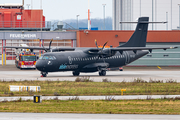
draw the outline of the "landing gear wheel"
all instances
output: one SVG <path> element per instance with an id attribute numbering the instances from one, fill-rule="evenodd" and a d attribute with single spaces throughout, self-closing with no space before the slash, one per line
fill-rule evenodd
<path id="1" fill-rule="evenodd" d="M 47 72 L 41 72 L 42 76 L 42 77 L 46 77 L 47 76 Z"/>
<path id="2" fill-rule="evenodd" d="M 79 76 L 80 72 L 78 71 L 73 71 L 73 76 Z"/>
<path id="3" fill-rule="evenodd" d="M 99 76 L 105 76 L 106 75 L 106 71 L 104 70 L 102 70 L 99 72 Z"/>

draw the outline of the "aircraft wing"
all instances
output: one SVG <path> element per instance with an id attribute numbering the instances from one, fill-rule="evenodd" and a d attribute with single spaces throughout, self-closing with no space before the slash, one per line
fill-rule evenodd
<path id="1" fill-rule="evenodd" d="M 66 48 L 60 47 L 62 48 L 54 48 L 53 47 L 52 52 L 65 51 L 74 51 L 76 49 L 74 48 Z"/>
<path id="2" fill-rule="evenodd" d="M 163 50 L 170 49 L 174 49 L 179 47 L 118 47 L 116 48 L 110 48 L 111 50 L 116 51 L 122 50 L 123 51 L 137 50 L 149 50 L 152 49 L 150 50 L 155 49 L 165 49 Z"/>
<path id="3" fill-rule="evenodd" d="M 37 50 L 48 50 L 49 52 L 49 47 L 28 47 L 14 46 L 4 46 L 4 48 L 11 48 L 20 49 L 24 49 Z M 73 51 L 76 49 L 74 48 L 67 48 L 63 47 L 65 48 L 61 47 L 63 48 L 52 48 L 52 52 L 65 51 Z"/>
<path id="4" fill-rule="evenodd" d="M 174 49 L 179 47 L 118 47 L 116 48 L 110 48 L 112 52 L 113 51 L 134 51 L 134 52 L 138 50 L 149 50 L 151 53 L 153 49 L 165 49 L 163 50 L 170 49 Z"/>
<path id="5" fill-rule="evenodd" d="M 106 55 L 109 53 L 105 52 L 106 50 L 109 51 L 115 51 L 113 52 L 119 51 L 122 55 L 123 51 L 133 51 L 135 54 L 137 51 L 138 50 L 149 50 L 149 52 L 152 52 L 153 49 L 165 49 L 163 50 L 170 49 L 174 49 L 179 47 L 118 47 L 116 48 L 110 48 L 102 50 L 102 52 L 99 51 L 102 49 L 95 48 L 91 48 L 85 51 L 86 53 L 94 55 Z"/>
<path id="6" fill-rule="evenodd" d="M 4 48 L 9 48 L 22 49 L 27 49 L 40 50 L 46 50 L 44 49 L 48 50 L 50 48 L 37 47 L 28 47 L 14 46 L 4 46 Z"/>

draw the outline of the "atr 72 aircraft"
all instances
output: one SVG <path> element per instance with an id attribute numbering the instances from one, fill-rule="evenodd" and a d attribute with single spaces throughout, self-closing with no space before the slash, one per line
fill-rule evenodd
<path id="1" fill-rule="evenodd" d="M 95 72 L 99 71 L 99 75 L 101 76 L 105 76 L 107 68 L 120 67 L 128 64 L 142 57 L 150 52 L 152 52 L 152 49 L 165 49 L 163 50 L 176 48 L 178 47 L 146 47 L 146 41 L 148 26 L 149 21 L 149 17 L 142 17 L 138 19 L 138 20 L 135 32 L 133 34 L 129 40 L 129 41 L 122 45 L 115 48 L 104 48 L 104 47 L 107 43 L 107 42 L 104 44 L 102 48 L 99 48 L 95 39 L 95 43 L 97 47 L 98 48 L 56 48 L 52 49 L 50 48 L 52 40 L 51 43 L 50 41 L 49 48 L 41 47 L 9 47 L 10 48 L 16 48 L 16 49 L 20 48 L 29 49 L 34 50 L 32 49 L 44 50 L 47 52 L 41 56 L 37 61 L 36 63 L 36 67 L 41 73 L 43 77 L 46 77 L 48 73 L 49 72 L 70 71 L 74 71 L 72 72 L 74 76 L 79 76 L 80 72 Z M 8 47 L 7 45 L 6 48 L 8 48 Z"/>

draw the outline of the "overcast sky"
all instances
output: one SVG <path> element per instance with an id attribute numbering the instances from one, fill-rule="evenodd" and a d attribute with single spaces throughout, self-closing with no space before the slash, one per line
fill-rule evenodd
<path id="1" fill-rule="evenodd" d="M 42 0 L 42 4 L 43 12 L 45 16 L 47 21 L 52 20 L 61 20 L 72 19 L 76 19 L 76 15 L 80 15 L 78 19 L 87 19 L 88 4 L 88 0 Z M 157 2 L 157 8 L 156 10 L 154 9 L 154 21 L 166 21 L 166 12 L 168 12 L 168 29 L 176 29 L 179 24 L 179 9 L 178 4 L 180 4 L 180 0 L 159 0 L 154 0 L 154 6 L 155 8 L 155 2 Z M 112 0 L 89 0 L 91 13 L 91 18 L 103 18 L 103 8 L 102 4 L 106 4 L 105 13 L 107 18 L 108 17 L 112 17 Z M 150 21 L 152 21 L 152 0 L 138 0 L 133 0 L 133 14 L 132 21 L 135 21 L 140 15 L 140 1 L 141 1 L 141 16 L 146 16 L 150 17 Z M 33 9 L 38 9 L 42 8 L 40 6 L 41 0 L 25 0 L 25 9 L 28 9 L 27 4 L 31 4 L 31 1 L 33 4 Z M 0 0 L 0 4 L 9 3 L 22 3 L 22 0 Z M 161 24 L 157 24 L 157 29 L 166 29 L 166 25 Z M 171 21 L 171 1 L 172 1 L 172 22 Z M 148 27 L 150 28 L 153 26 L 151 25 Z M 30 10 L 31 6 L 29 6 Z M 171 22 L 172 26 L 171 28 Z M 155 25 L 154 28 L 156 27 Z"/>

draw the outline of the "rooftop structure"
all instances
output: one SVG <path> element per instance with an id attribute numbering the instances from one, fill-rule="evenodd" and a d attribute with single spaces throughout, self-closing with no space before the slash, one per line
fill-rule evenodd
<path id="1" fill-rule="evenodd" d="M 22 7 L 25 5 L 21 4 L 6 3 L 4 4 L 0 4 L 0 30 L 4 30 L 17 31 L 21 30 L 30 31 L 39 31 L 37 30 L 49 31 L 52 23 L 45 21 L 45 16 L 43 16 L 43 11 L 42 9 L 38 10 L 26 10 Z"/>

